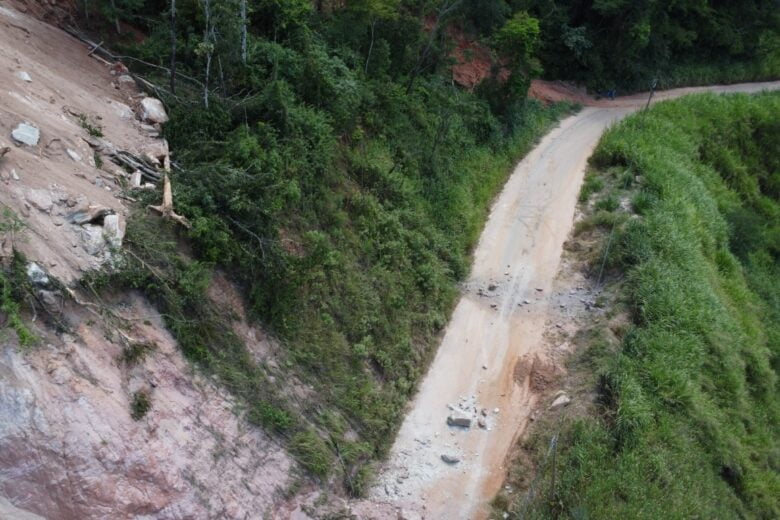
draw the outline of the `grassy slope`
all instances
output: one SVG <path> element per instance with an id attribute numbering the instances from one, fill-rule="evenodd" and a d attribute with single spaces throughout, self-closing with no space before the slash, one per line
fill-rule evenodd
<path id="1" fill-rule="evenodd" d="M 597 201 L 589 219 L 604 241 L 610 225 L 617 221 L 614 245 L 608 258 L 610 290 L 620 295 L 615 310 L 628 312 L 631 324 L 614 339 L 598 324 L 590 333 L 590 344 L 573 368 L 577 373 L 589 372 L 598 396 L 590 418 L 565 421 L 560 442 L 558 480 L 553 499 L 546 492 L 536 500 L 530 516 L 584 518 L 777 518 L 780 514 L 780 409 L 777 380 L 780 362 L 780 93 L 754 96 L 697 96 L 663 104 L 629 119 L 605 135 L 593 159 L 595 169 L 583 198 L 596 191 Z M 632 195 L 637 218 L 627 218 L 609 201 Z M 537 438 L 537 460 L 543 459 L 547 441 Z M 543 475 L 541 489 L 550 489 L 550 473 Z"/>

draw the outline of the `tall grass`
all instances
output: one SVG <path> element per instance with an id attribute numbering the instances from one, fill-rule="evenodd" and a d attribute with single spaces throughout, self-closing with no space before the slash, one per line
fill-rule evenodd
<path id="1" fill-rule="evenodd" d="M 550 495 L 538 496 L 528 516 L 542 518 L 780 518 L 780 396 L 777 383 L 780 359 L 780 93 L 752 96 L 694 96 L 660 105 L 625 121 L 604 136 L 591 162 L 612 195 L 623 194 L 613 172 L 617 169 L 636 175 L 639 182 L 630 191 L 642 216 L 627 219 L 616 228 L 615 243 L 607 260 L 609 287 L 630 317 L 631 327 L 619 333 L 613 347 L 604 348 L 605 326 L 594 324 L 590 344 L 571 369 L 594 383 L 590 390 L 597 395 L 589 416 L 565 421 L 559 444 L 557 481 Z M 536 438 L 536 456 L 540 459 L 546 446 L 544 432 Z M 551 475 L 542 475 L 543 486 L 552 487 Z M 522 505 L 519 500 L 510 507 L 517 513 Z"/>

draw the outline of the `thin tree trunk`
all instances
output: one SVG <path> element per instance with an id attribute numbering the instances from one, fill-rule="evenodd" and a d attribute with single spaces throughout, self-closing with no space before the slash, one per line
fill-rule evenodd
<path id="1" fill-rule="evenodd" d="M 119 21 L 118 12 L 117 12 L 115 0 L 111 0 L 111 7 L 114 13 L 114 20 L 117 33 L 117 34 L 121 34 L 121 30 Z"/>
<path id="2" fill-rule="evenodd" d="M 212 57 L 212 53 L 208 51 L 206 59 L 206 66 L 204 86 L 204 104 L 206 109 L 210 108 L 209 107 L 209 82 L 210 72 Z"/>
<path id="3" fill-rule="evenodd" d="M 369 64 L 374 44 L 375 34 L 375 28 L 377 21 L 373 19 L 371 26 L 371 39 L 366 61 L 365 66 L 365 74 L 369 74 L 368 73 Z"/>
<path id="4" fill-rule="evenodd" d="M 176 5 L 176 0 L 171 0 L 171 48 L 170 71 L 170 88 L 172 93 L 175 94 L 176 57 L 177 48 Z"/>
<path id="5" fill-rule="evenodd" d="M 411 92 L 413 85 L 418 75 L 426 68 L 425 63 L 430 53 L 439 30 L 442 21 L 447 15 L 458 7 L 462 0 L 454 0 L 451 2 L 445 1 L 438 11 L 436 22 L 430 34 L 427 44 L 420 54 L 408 82 L 406 92 L 407 96 Z"/>
<path id="6" fill-rule="evenodd" d="M 247 0 L 241 0 L 241 55 L 243 64 L 246 65 L 248 56 L 247 55 Z"/>

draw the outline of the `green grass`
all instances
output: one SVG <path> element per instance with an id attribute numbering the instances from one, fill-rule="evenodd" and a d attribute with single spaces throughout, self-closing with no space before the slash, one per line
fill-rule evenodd
<path id="1" fill-rule="evenodd" d="M 590 416 L 565 419 L 559 445 L 556 485 L 551 495 L 551 472 L 541 474 L 540 493 L 527 511 L 527 518 L 780 518 L 780 400 L 777 381 L 780 368 L 780 106 L 780 93 L 752 96 L 695 96 L 663 104 L 626 120 L 604 136 L 592 161 L 600 177 L 616 191 L 625 185 L 609 171 L 637 172 L 641 180 L 623 194 L 633 195 L 634 209 L 640 216 L 619 222 L 607 264 L 608 291 L 617 294 L 615 308 L 628 312 L 631 326 L 614 336 L 603 325 L 593 324 L 587 348 L 572 366 L 573 373 L 593 382 L 589 390 L 598 394 Z M 539 432 L 533 444 L 537 461 L 543 461 L 550 432 Z M 525 510 L 521 499 L 507 505 L 515 513 Z"/>

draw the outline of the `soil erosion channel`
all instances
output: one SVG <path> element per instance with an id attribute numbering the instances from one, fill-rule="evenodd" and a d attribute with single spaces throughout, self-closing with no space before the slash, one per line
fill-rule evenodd
<path id="1" fill-rule="evenodd" d="M 487 517 L 489 503 L 501 485 L 505 475 L 505 459 L 514 440 L 523 432 L 539 397 L 530 390 L 528 380 L 515 381 L 515 365 L 519 358 L 540 351 L 549 303 L 547 298 L 557 272 L 563 246 L 572 225 L 577 199 L 587 161 L 603 132 L 614 123 L 644 106 L 646 94 L 587 106 L 576 115 L 566 119 L 519 163 L 496 201 L 475 252 L 472 271 L 434 359 L 396 439 L 389 458 L 371 493 L 374 502 L 389 502 L 408 511 L 414 511 L 428 518 L 470 519 Z M 767 89 L 780 89 L 780 82 L 682 89 L 657 93 L 655 100 L 667 99 L 695 92 L 755 92 Z M 449 418 L 472 421 L 468 428 L 447 424 Z"/>

